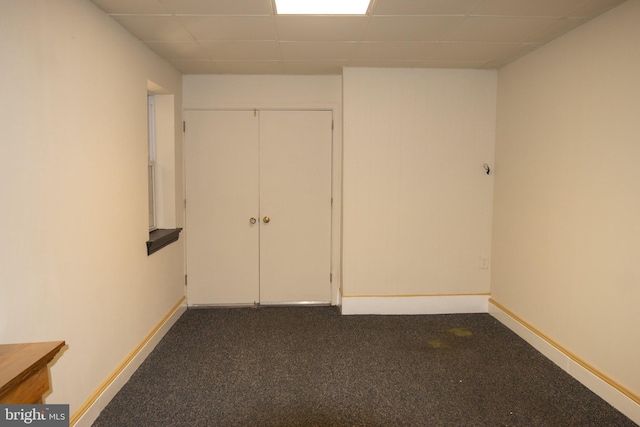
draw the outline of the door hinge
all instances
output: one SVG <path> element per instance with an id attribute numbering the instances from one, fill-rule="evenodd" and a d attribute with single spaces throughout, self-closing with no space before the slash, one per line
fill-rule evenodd
<path id="1" fill-rule="evenodd" d="M 333 198 L 331 198 L 331 207 L 333 207 Z"/>
<path id="2" fill-rule="evenodd" d="M 332 283 L 332 273 L 330 273 L 330 283 Z"/>
<path id="3" fill-rule="evenodd" d="M 188 282 L 188 275 L 185 274 L 185 286 L 187 286 Z"/>
<path id="4" fill-rule="evenodd" d="M 254 117 L 258 116 L 257 115 L 257 109 L 254 108 L 253 113 L 254 111 Z"/>
<path id="5" fill-rule="evenodd" d="M 186 132 L 186 123 L 187 122 L 183 121 L 183 132 Z"/>
<path id="6" fill-rule="evenodd" d="M 334 122 L 332 119 L 331 125 L 331 129 L 334 130 Z"/>
<path id="7" fill-rule="evenodd" d="M 184 208 L 185 210 L 187 206 L 187 202 L 185 198 L 184 203 Z"/>

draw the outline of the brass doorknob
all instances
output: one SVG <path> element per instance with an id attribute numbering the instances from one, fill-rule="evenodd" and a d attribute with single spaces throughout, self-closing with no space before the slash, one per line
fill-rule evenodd
<path id="1" fill-rule="evenodd" d="M 263 219 L 264 224 L 265 223 L 269 223 L 270 222 L 270 218 L 267 216 L 266 215 Z"/>
<path id="2" fill-rule="evenodd" d="M 251 219 L 250 217 L 250 222 L 251 224 L 255 224 L 257 222 L 256 218 L 252 217 Z"/>

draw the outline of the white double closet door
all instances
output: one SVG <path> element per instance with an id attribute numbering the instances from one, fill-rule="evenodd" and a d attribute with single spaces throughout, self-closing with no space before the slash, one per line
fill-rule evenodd
<path id="1" fill-rule="evenodd" d="M 185 113 L 185 161 L 187 206 L 186 210 L 187 284 L 188 304 L 193 305 L 216 305 L 258 303 L 266 304 L 311 302 L 326 303 L 331 301 L 330 271 L 331 267 L 331 190 L 332 111 L 246 111 L 190 111 Z"/>

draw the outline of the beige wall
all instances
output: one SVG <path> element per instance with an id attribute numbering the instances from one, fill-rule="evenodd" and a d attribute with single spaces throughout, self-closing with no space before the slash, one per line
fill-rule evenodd
<path id="1" fill-rule="evenodd" d="M 491 292 L 495 300 L 550 338 L 635 394 L 640 394 L 640 309 L 640 166 L 640 0 L 625 3 L 501 70 L 499 74 L 492 277 Z"/>
<path id="2" fill-rule="evenodd" d="M 373 69 L 346 68 L 344 72 L 343 247 L 343 296 L 476 294 L 489 292 L 489 269 L 481 268 L 481 257 L 488 261 L 491 246 L 491 221 L 493 176 L 485 173 L 483 163 L 493 164 L 495 131 L 496 71 L 450 70 Z"/>
<path id="3" fill-rule="evenodd" d="M 147 258 L 145 242 L 148 238 L 147 175 L 147 80 L 154 82 L 175 95 L 176 111 L 181 111 L 181 76 L 90 2 L 71 0 L 9 0 L 0 2 L 0 91 L 2 98 L 0 105 L 0 224 L 0 343 L 65 340 L 69 345 L 52 369 L 53 393 L 45 400 L 49 403 L 69 403 L 73 414 L 125 358 L 130 354 L 183 296 L 183 247 L 182 240 Z M 180 140 L 177 140 L 175 198 L 182 200 Z M 175 217 L 179 227 L 183 216 L 178 208 Z"/>
<path id="4" fill-rule="evenodd" d="M 332 216 L 332 268 L 333 272 L 332 295 L 332 302 L 336 304 L 340 280 L 339 274 L 341 261 L 340 234 L 341 208 L 341 190 L 342 114 L 342 78 L 338 76 L 279 76 L 184 75 L 183 80 L 183 106 L 185 110 L 203 110 L 290 109 L 329 109 L 333 111 L 334 125 L 333 139 L 332 192 L 334 200 Z"/>

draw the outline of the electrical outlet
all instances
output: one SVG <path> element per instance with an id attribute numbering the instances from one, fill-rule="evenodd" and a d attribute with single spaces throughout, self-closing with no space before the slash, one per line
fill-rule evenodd
<path id="1" fill-rule="evenodd" d="M 489 260 L 488 256 L 483 255 L 481 256 L 480 257 L 480 269 L 488 269 L 489 267 Z"/>

